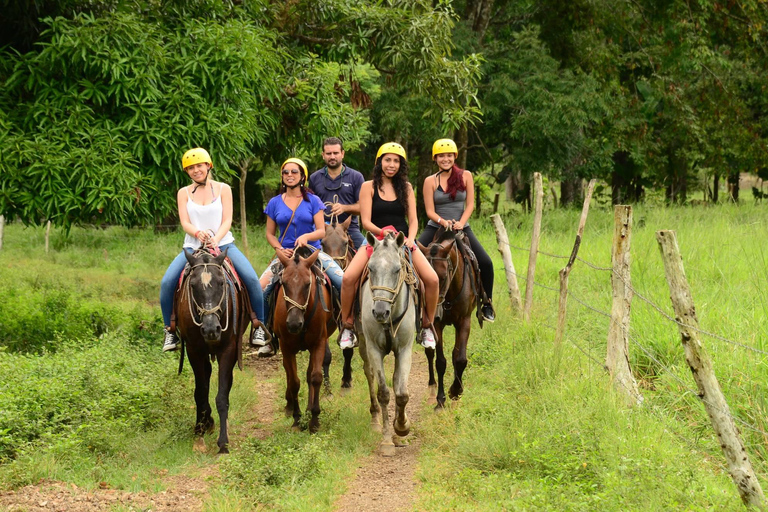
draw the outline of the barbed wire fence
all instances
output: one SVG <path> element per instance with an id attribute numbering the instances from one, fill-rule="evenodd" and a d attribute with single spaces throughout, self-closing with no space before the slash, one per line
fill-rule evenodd
<path id="1" fill-rule="evenodd" d="M 765 505 L 763 494 L 746 453 L 758 453 L 761 457 L 761 468 L 765 471 L 768 454 L 768 418 L 754 413 L 749 404 L 739 404 L 733 413 L 724 398 L 720 399 L 702 384 L 686 347 L 686 359 L 699 389 L 694 389 L 681 374 L 680 366 L 658 354 L 659 340 L 648 339 L 629 323 L 629 303 L 626 308 L 626 322 L 615 315 L 616 284 L 628 292 L 629 301 L 635 296 L 653 318 L 680 331 L 685 346 L 687 336 L 696 335 L 694 342 L 700 345 L 697 335 L 723 344 L 740 353 L 755 366 L 764 366 L 768 361 L 768 351 L 699 327 L 694 312 L 692 321 L 678 314 L 672 280 L 667 274 L 675 311 L 671 312 L 651 299 L 651 294 L 632 285 L 628 274 L 621 271 L 616 263 L 616 236 L 611 266 L 599 265 L 577 255 L 588 205 L 586 201 L 572 255 L 563 255 L 539 249 L 537 227 L 535 220 L 531 246 L 525 247 L 510 243 L 505 232 L 502 237 L 497 230 L 497 240 L 504 259 L 507 279 L 514 278 L 515 284 L 509 286 L 510 292 L 518 287 L 516 280 L 524 280 L 526 287 L 526 298 L 532 297 L 532 290 L 539 289 L 547 294 L 554 293 L 559 296 L 558 316 L 565 315 L 564 298 L 574 303 L 590 317 L 590 339 L 578 339 L 578 330 L 571 331 L 561 338 L 582 355 L 589 366 L 599 372 L 611 374 L 615 387 L 630 397 L 640 395 L 637 404 L 642 403 L 643 398 L 635 383 L 633 370 L 631 382 L 614 377 L 615 368 L 609 366 L 609 356 L 596 355 L 594 332 L 597 325 L 608 327 L 609 344 L 612 328 L 621 333 L 625 344 L 633 347 L 636 361 L 644 359 L 654 374 L 639 376 L 643 386 L 652 388 L 657 381 L 675 385 L 667 387 L 669 402 L 661 406 L 658 399 L 644 408 L 656 416 L 665 430 L 708 459 L 715 461 L 720 468 L 731 475 L 743 501 L 748 504 Z M 703 404 L 709 416 L 728 464 L 726 465 L 710 451 L 700 448 L 700 439 L 692 440 L 675 428 L 677 411 L 671 416 L 666 406 L 684 401 L 690 405 L 681 413 L 689 419 L 701 413 L 689 407 L 696 402 Z M 575 262 L 604 276 L 611 281 L 612 288 L 606 288 L 606 294 L 614 304 L 611 312 L 601 309 L 598 304 L 606 302 L 606 297 L 597 300 L 580 296 L 567 288 L 567 275 Z M 540 255 L 558 261 L 567 260 L 566 268 L 560 271 L 560 288 L 553 286 L 539 280 L 531 270 L 537 263 L 530 261 Z M 503 252 L 507 249 L 529 254 L 527 275 L 515 272 L 511 256 Z M 732 424 L 736 435 L 734 449 L 727 447 L 723 439 L 728 429 L 715 422 L 719 415 Z M 560 321 L 556 327 L 537 317 L 536 323 L 554 332 L 556 344 L 562 334 Z M 730 452 L 741 449 L 743 460 L 737 461 Z M 765 383 L 751 382 L 752 388 L 760 389 Z M 719 385 L 713 374 L 712 378 L 719 393 Z M 627 366 L 632 358 L 626 353 Z M 742 431 L 745 435 L 745 442 L 740 439 Z M 494 224 L 500 224 L 500 219 L 494 219 Z M 526 302 L 525 311 L 532 306 Z M 657 234 L 660 246 L 662 242 Z"/>

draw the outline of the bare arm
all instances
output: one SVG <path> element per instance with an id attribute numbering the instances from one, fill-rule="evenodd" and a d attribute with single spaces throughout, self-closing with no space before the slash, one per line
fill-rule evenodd
<path id="1" fill-rule="evenodd" d="M 303 234 L 296 239 L 295 246 L 296 247 L 307 245 L 308 242 L 312 241 L 321 240 L 325 234 L 324 210 L 319 210 L 313 217 L 316 229 L 312 232 Z"/>
<path id="2" fill-rule="evenodd" d="M 285 256 L 289 258 L 292 256 L 293 250 L 291 249 L 283 249 L 276 235 L 277 229 L 277 224 L 271 217 L 267 216 L 266 223 L 265 234 L 266 232 L 266 238 L 270 246 L 274 248 L 276 252 L 281 251 Z"/>
<path id="3" fill-rule="evenodd" d="M 233 202 L 231 189 L 229 185 L 225 184 L 220 184 L 220 198 L 222 202 L 222 219 L 221 224 L 218 230 L 214 235 L 211 243 L 216 246 L 218 243 L 230 230 L 232 222 L 233 208 Z"/>
<path id="4" fill-rule="evenodd" d="M 475 194 L 473 177 L 470 171 L 464 171 L 463 177 L 467 195 L 466 196 L 464 211 L 460 219 L 460 225 L 455 227 L 462 230 L 470 218 L 474 210 L 475 200 Z"/>
<path id="5" fill-rule="evenodd" d="M 178 213 L 181 225 L 185 232 L 191 236 L 196 237 L 201 243 L 205 243 L 209 236 L 208 234 L 201 231 L 193 224 L 192 224 L 187 211 L 187 205 L 188 197 L 185 186 L 178 191 L 177 196 Z"/>
<path id="6" fill-rule="evenodd" d="M 415 194 L 410 183 L 407 184 L 408 193 L 408 239 L 409 247 L 413 245 L 418 233 L 418 220 L 416 204 Z"/>

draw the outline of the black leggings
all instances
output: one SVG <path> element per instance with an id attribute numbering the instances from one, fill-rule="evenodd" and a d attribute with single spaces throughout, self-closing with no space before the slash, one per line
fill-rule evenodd
<path id="1" fill-rule="evenodd" d="M 494 278 L 493 262 L 482 246 L 479 242 L 469 226 L 464 226 L 463 231 L 469 240 L 470 246 L 476 256 L 480 270 L 482 284 L 488 299 L 492 299 Z M 423 231 L 418 240 L 422 245 L 427 246 L 431 243 L 438 228 L 428 224 Z"/>

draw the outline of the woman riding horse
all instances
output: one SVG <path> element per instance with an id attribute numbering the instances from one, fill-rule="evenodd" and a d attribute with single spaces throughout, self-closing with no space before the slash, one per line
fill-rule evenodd
<path id="1" fill-rule="evenodd" d="M 340 293 L 342 281 L 343 272 L 334 259 L 320 250 L 320 241 L 326 233 L 324 218 L 324 203 L 304 185 L 308 178 L 307 165 L 299 158 L 289 158 L 281 166 L 281 180 L 280 193 L 270 200 L 264 212 L 267 216 L 266 229 L 266 239 L 276 252 L 288 259 L 292 258 L 295 248 L 308 246 L 320 252 L 318 259 L 334 287 Z M 268 298 L 274 287 L 273 277 L 279 272 L 280 261 L 276 256 L 262 274 L 260 280 L 264 295 Z M 257 341 L 261 346 L 258 352 L 259 357 L 269 357 L 275 354 L 271 343 L 267 343 L 263 339 Z M 280 238 L 276 234 L 279 227 Z"/>
<path id="2" fill-rule="evenodd" d="M 406 234 L 405 245 L 410 249 L 414 267 L 425 288 L 425 313 L 422 320 L 422 330 L 419 336 L 420 343 L 426 348 L 435 348 L 436 341 L 433 324 L 438 297 L 438 277 L 423 254 L 417 250 L 413 241 L 418 231 L 418 223 L 415 196 L 412 187 L 407 179 L 408 167 L 405 149 L 399 143 L 389 142 L 379 147 L 373 172 L 373 180 L 364 182 L 360 192 L 360 218 L 364 228 L 379 239 L 383 238 L 387 226 Z M 342 288 L 341 301 L 343 331 L 340 338 L 341 349 L 357 347 L 357 337 L 354 331 L 353 305 L 360 277 L 371 255 L 372 247 L 368 245 L 357 253 L 345 271 Z"/>
<path id="3" fill-rule="evenodd" d="M 459 150 L 452 139 L 439 139 L 433 144 L 432 157 L 438 167 L 438 172 L 434 175 L 426 178 L 423 185 L 423 196 L 427 215 L 430 220 L 418 240 L 423 246 L 427 246 L 432 242 L 439 227 L 464 232 L 476 257 L 480 269 L 481 283 L 487 298 L 481 309 L 484 321 L 494 322 L 495 314 L 491 301 L 493 292 L 494 272 L 492 261 L 472 231 L 468 223 L 474 209 L 474 186 L 472 173 L 461 169 L 454 163 Z"/>
<path id="4" fill-rule="evenodd" d="M 232 193 L 229 185 L 211 179 L 212 160 L 208 152 L 202 148 L 194 148 L 187 151 L 182 158 L 182 167 L 194 183 L 179 189 L 177 194 L 178 212 L 182 228 L 186 233 L 182 251 L 170 264 L 161 282 L 160 301 L 165 328 L 163 351 L 172 351 L 177 349 L 179 339 L 176 333 L 170 330 L 174 299 L 174 293 L 187 261 L 184 251 L 194 251 L 202 246 L 215 247 L 222 251 L 227 250 L 227 255 L 247 290 L 252 310 L 251 319 L 254 326 L 252 342 L 255 337 L 265 338 L 263 296 L 257 274 L 248 259 L 236 248 L 230 228 L 232 221 Z"/>

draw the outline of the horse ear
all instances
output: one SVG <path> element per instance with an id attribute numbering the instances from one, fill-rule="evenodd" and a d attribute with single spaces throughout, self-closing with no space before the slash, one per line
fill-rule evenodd
<path id="1" fill-rule="evenodd" d="M 187 260 L 190 265 L 193 266 L 196 264 L 195 257 L 194 257 L 192 252 L 188 251 L 185 249 L 183 249 L 183 253 L 184 253 Z"/>
<path id="2" fill-rule="evenodd" d="M 403 232 L 398 232 L 396 240 L 397 247 L 401 247 L 404 244 L 405 240 L 405 236 Z"/>
<path id="3" fill-rule="evenodd" d="M 420 250 L 425 256 L 429 254 L 428 253 L 429 249 L 418 241 L 416 242 Z"/>
<path id="4" fill-rule="evenodd" d="M 349 216 L 342 224 L 343 227 L 345 231 L 348 231 L 348 229 L 351 223 L 352 217 L 353 216 Z"/>
<path id="5" fill-rule="evenodd" d="M 291 259 L 285 256 L 284 255 L 281 250 L 279 250 L 275 252 L 278 259 L 282 264 L 284 267 L 288 267 Z"/>
<path id="6" fill-rule="evenodd" d="M 366 240 L 368 244 L 372 247 L 376 246 L 375 245 L 376 239 L 374 235 L 370 232 L 367 232 L 366 235 Z"/>
<path id="7" fill-rule="evenodd" d="M 319 256 L 320 252 L 320 250 L 315 250 L 309 257 L 305 258 L 301 258 L 301 261 L 309 267 L 311 267 L 315 262 Z"/>
<path id="8" fill-rule="evenodd" d="M 227 256 L 227 255 L 229 248 L 227 248 L 217 256 L 214 258 L 214 262 L 219 265 L 223 264 Z"/>
<path id="9" fill-rule="evenodd" d="M 325 232 L 326 236 L 334 230 L 334 226 L 333 226 L 330 224 L 325 224 Z"/>

